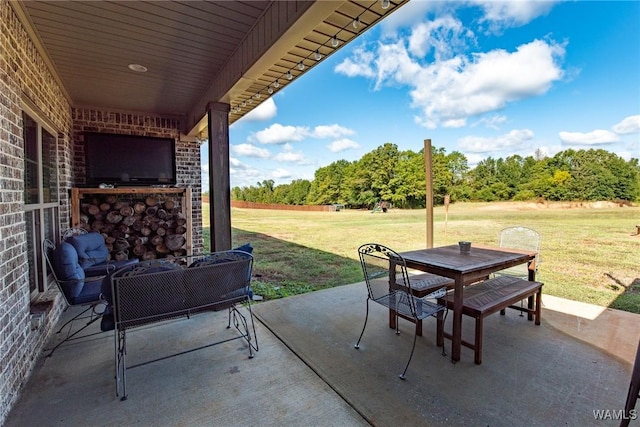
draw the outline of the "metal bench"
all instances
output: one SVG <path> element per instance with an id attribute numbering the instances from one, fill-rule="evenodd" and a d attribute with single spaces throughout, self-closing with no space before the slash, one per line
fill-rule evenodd
<path id="1" fill-rule="evenodd" d="M 123 400 L 127 399 L 126 371 L 135 367 L 237 339 L 246 341 L 249 352 L 249 358 L 253 358 L 253 350 L 258 351 L 258 346 L 249 293 L 253 259 L 249 253 L 237 250 L 229 250 L 199 256 L 145 261 L 119 270 L 111 276 L 115 327 L 115 350 L 116 394 Z M 130 366 L 126 364 L 127 346 L 127 330 L 134 328 L 205 311 L 229 309 L 227 328 L 235 327 L 239 334 L 219 336 L 217 341 L 197 347 Z M 248 317 L 237 309 L 239 304 L 246 304 Z"/>
<path id="2" fill-rule="evenodd" d="M 476 364 L 481 364 L 483 343 L 483 322 L 485 317 L 499 311 L 504 314 L 507 307 L 527 313 L 530 321 L 535 317 L 535 324 L 540 326 L 541 310 L 541 297 L 543 283 L 507 276 L 499 276 L 465 287 L 463 291 L 463 314 L 475 318 L 475 339 L 473 344 L 462 339 L 462 345 L 474 350 L 474 360 Z M 442 327 L 438 332 L 438 345 L 444 345 L 444 338 L 452 339 L 452 334 L 446 333 Z M 453 309 L 454 296 L 451 292 L 442 299 L 449 309 Z M 526 308 L 514 304 L 526 298 L 529 300 Z"/>

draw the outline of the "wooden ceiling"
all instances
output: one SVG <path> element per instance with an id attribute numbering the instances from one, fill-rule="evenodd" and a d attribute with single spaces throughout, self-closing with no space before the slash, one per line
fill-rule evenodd
<path id="1" fill-rule="evenodd" d="M 36 40 L 52 71 L 62 85 L 72 105 L 186 117 L 186 133 L 199 132 L 208 102 L 221 102 L 231 105 L 230 124 L 268 98 L 267 90 L 277 79 L 282 88 L 313 68 L 316 50 L 325 58 L 404 4 L 404 0 L 392 1 L 387 9 L 383 8 L 381 0 L 313 1 L 197 1 L 11 1 Z M 143 73 L 132 71 L 128 64 L 140 64 L 148 69 Z M 340 42 L 337 48 L 331 45 L 334 34 Z M 356 18 L 360 21 L 356 29 L 353 24 Z M 287 80 L 287 72 L 291 72 L 293 79 Z M 305 65 L 304 70 L 298 68 L 300 61 Z"/>

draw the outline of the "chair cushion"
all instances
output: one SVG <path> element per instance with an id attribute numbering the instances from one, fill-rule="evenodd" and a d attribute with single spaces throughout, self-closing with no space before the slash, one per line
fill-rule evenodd
<path id="1" fill-rule="evenodd" d="M 71 304 L 83 304 L 98 301 L 101 296 L 101 290 L 103 282 L 109 282 L 110 280 L 108 276 L 105 276 L 104 278 L 96 280 L 90 280 L 88 279 L 85 281 L 80 293 L 71 300 Z"/>
<path id="2" fill-rule="evenodd" d="M 53 256 L 53 264 L 56 275 L 60 280 L 71 282 L 61 284 L 62 289 L 67 299 L 71 301 L 81 293 L 84 285 L 85 273 L 79 263 L 78 255 L 74 247 L 70 244 L 66 242 L 62 242 L 55 250 Z"/>
<path id="3" fill-rule="evenodd" d="M 234 250 L 238 250 L 246 252 L 252 254 L 253 250 L 251 243 L 247 243 L 234 249 Z"/>
<path id="4" fill-rule="evenodd" d="M 69 237 L 66 242 L 70 243 L 76 249 L 80 265 L 83 269 L 105 262 L 108 260 L 109 253 L 104 241 L 102 235 L 96 232 L 92 232 L 90 233 L 82 234 Z"/>

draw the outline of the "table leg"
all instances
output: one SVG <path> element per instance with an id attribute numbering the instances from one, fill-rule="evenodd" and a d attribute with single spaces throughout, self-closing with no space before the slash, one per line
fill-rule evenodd
<path id="1" fill-rule="evenodd" d="M 396 329 L 396 315 L 395 310 L 391 309 L 389 309 L 389 327 L 393 329 Z"/>
<path id="2" fill-rule="evenodd" d="M 533 259 L 528 262 L 528 281 L 535 281 L 535 274 L 536 276 L 535 267 L 535 259 Z M 528 298 L 528 306 L 529 310 L 533 309 L 534 297 L 532 296 Z M 530 310 L 527 317 L 529 321 L 533 320 L 533 315 Z M 538 302 L 537 300 L 538 310 L 540 307 L 540 299 L 537 295 Z M 536 324 L 540 325 L 539 324 L 539 316 L 536 316 Z"/>
<path id="3" fill-rule="evenodd" d="M 454 291 L 454 304 L 452 336 L 452 349 L 451 358 L 454 363 L 460 360 L 461 352 L 462 315 L 463 307 L 463 284 L 461 279 L 456 279 Z"/>

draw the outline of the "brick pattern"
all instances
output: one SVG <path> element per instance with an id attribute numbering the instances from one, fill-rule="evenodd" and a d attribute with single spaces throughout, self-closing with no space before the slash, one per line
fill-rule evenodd
<path id="1" fill-rule="evenodd" d="M 26 236 L 24 213 L 24 149 L 22 137 L 22 115 L 23 101 L 39 112 L 38 116 L 57 131 L 58 145 L 61 230 L 70 224 L 69 188 L 82 184 L 84 177 L 84 154 L 79 133 L 85 130 L 174 137 L 177 141 L 178 179 L 179 186 L 191 186 L 193 197 L 193 249 L 202 248 L 202 230 L 200 167 L 200 153 L 198 143 L 180 139 L 180 119 L 81 108 L 73 109 L 17 16 L 9 0 L 0 0 L 0 269 L 2 276 L 0 283 L 0 400 L 0 426 L 4 422 L 22 387 L 28 378 L 64 307 L 62 299 L 55 289 L 45 292 L 36 303 L 30 302 Z"/>
<path id="2" fill-rule="evenodd" d="M 22 100 L 27 101 L 40 111 L 43 118 L 68 134 L 71 128 L 70 106 L 18 19 L 8 1 L 0 0 L 0 208 L 0 270 L 3 276 L 0 285 L 0 354 L 2 362 L 0 366 L 0 425 L 4 422 L 23 385 L 33 368 L 35 360 L 47 339 L 62 309 L 62 300 L 51 294 L 42 296 L 51 299 L 51 304 L 41 322 L 33 322 L 30 309 L 28 262 L 26 254 L 26 236 L 23 206 L 24 202 L 24 146 L 22 136 Z"/>

